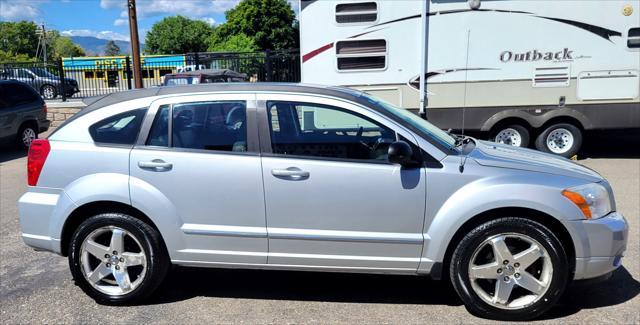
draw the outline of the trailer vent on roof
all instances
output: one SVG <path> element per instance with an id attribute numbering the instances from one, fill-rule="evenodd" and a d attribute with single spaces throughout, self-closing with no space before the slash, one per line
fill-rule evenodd
<path id="1" fill-rule="evenodd" d="M 633 28 L 629 30 L 627 44 L 628 48 L 640 48 L 640 28 Z"/>
<path id="2" fill-rule="evenodd" d="M 544 67 L 536 68 L 535 71 L 533 81 L 533 87 L 565 87 L 569 86 L 570 82 L 570 69 L 567 65 L 563 67 Z"/>
<path id="3" fill-rule="evenodd" d="M 387 52 L 386 41 L 381 39 L 376 40 L 358 40 L 340 41 L 336 43 L 336 53 L 338 70 L 375 70 L 384 69 L 386 66 L 386 58 Z"/>
<path id="4" fill-rule="evenodd" d="M 374 2 L 361 2 L 357 3 L 350 3 L 338 4 L 336 7 L 336 22 L 342 24 L 373 22 L 377 21 L 377 4 Z"/>

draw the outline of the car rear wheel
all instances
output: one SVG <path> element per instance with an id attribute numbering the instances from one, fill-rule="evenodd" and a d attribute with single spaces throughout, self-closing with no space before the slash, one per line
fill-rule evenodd
<path id="1" fill-rule="evenodd" d="M 521 125 L 517 124 L 513 124 L 502 127 L 497 128 L 494 133 L 494 135 L 491 140 L 498 143 L 510 145 L 518 147 L 528 147 L 530 139 L 529 132 L 527 128 Z"/>
<path id="2" fill-rule="evenodd" d="M 55 99 L 57 96 L 57 91 L 55 87 L 51 85 L 44 85 L 41 89 L 41 94 L 43 98 L 48 99 Z"/>
<path id="3" fill-rule="evenodd" d="M 578 151 L 582 144 L 582 134 L 579 128 L 569 123 L 558 123 L 560 124 L 555 124 L 548 127 L 537 137 L 535 144 L 537 149 L 544 152 L 556 154 L 568 158 L 574 156 Z"/>
<path id="4" fill-rule="evenodd" d="M 80 225 L 72 237 L 69 249 L 69 261 L 72 274 L 75 281 L 85 292 L 99 303 L 112 304 L 128 304 L 138 302 L 144 299 L 154 292 L 165 277 L 170 263 L 159 234 L 156 230 L 145 223 L 126 214 L 114 213 L 106 213 L 89 218 Z"/>
<path id="5" fill-rule="evenodd" d="M 489 221 L 475 228 L 462 239 L 454 251 L 450 265 L 450 277 L 456 291 L 470 312 L 481 317 L 503 320 L 528 320 L 539 316 L 553 306 L 560 297 L 566 287 L 569 272 L 566 254 L 560 242 L 552 232 L 542 224 L 528 219 L 516 217 L 510 217 Z"/>
<path id="6" fill-rule="evenodd" d="M 28 150 L 31 144 L 34 140 L 38 138 L 38 133 L 34 125 L 28 124 L 24 125 L 20 128 L 16 138 L 16 146 L 21 149 Z"/>

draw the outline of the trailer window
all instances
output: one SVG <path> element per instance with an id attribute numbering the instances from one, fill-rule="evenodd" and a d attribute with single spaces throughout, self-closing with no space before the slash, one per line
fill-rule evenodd
<path id="1" fill-rule="evenodd" d="M 629 48 L 640 48 L 640 28 L 633 28 L 629 30 L 627 44 Z"/>
<path id="2" fill-rule="evenodd" d="M 386 68 L 387 45 L 385 40 L 367 40 L 339 41 L 336 45 L 336 53 L 338 70 L 377 70 Z"/>
<path id="3" fill-rule="evenodd" d="M 336 22 L 340 24 L 349 24 L 356 23 L 373 22 L 377 20 L 377 4 L 374 2 L 363 2 L 359 3 L 352 3 L 338 4 L 336 7 Z"/>

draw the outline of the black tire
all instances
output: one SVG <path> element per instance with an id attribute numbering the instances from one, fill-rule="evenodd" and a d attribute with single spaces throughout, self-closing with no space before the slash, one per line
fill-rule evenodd
<path id="1" fill-rule="evenodd" d="M 134 304 L 142 301 L 151 295 L 160 285 L 165 277 L 170 266 L 170 261 L 160 235 L 156 230 L 147 224 L 126 214 L 118 213 L 104 213 L 92 217 L 83 222 L 73 234 L 68 250 L 68 258 L 71 271 L 75 283 L 87 294 L 100 304 L 118 305 L 127 304 Z M 90 284 L 83 274 L 80 258 L 81 254 L 80 250 L 84 239 L 95 230 L 110 226 L 115 226 L 125 230 L 137 238 L 145 252 L 147 265 L 146 274 L 138 286 L 130 292 L 120 295 L 110 295 L 99 291 Z"/>
<path id="2" fill-rule="evenodd" d="M 36 139 L 38 138 L 38 134 L 37 125 L 32 123 L 28 123 L 23 125 L 19 128 L 18 134 L 16 136 L 15 144 L 17 148 L 24 150 L 28 150 L 32 141 Z M 31 141 L 26 141 L 26 137 L 30 135 Z"/>
<path id="3" fill-rule="evenodd" d="M 492 132 L 491 137 L 491 141 L 498 142 L 497 136 L 501 131 L 509 129 L 516 131 L 520 135 L 521 141 L 519 147 L 527 148 L 530 143 L 530 135 L 529 130 L 525 127 L 521 125 L 517 124 L 511 124 L 509 125 L 505 125 L 497 128 Z M 514 144 L 508 143 L 504 144 L 509 144 L 513 145 Z"/>
<path id="4" fill-rule="evenodd" d="M 58 93 L 57 88 L 52 85 L 46 84 L 41 87 L 41 91 L 40 92 L 42 97 L 46 99 L 54 99 L 57 97 Z"/>
<path id="5" fill-rule="evenodd" d="M 464 236 L 453 253 L 449 270 L 451 281 L 455 290 L 463 301 L 467 309 L 473 314 L 484 318 L 509 321 L 517 321 L 533 319 L 543 314 L 556 303 L 565 290 L 569 277 L 569 266 L 565 251 L 557 237 L 545 226 L 537 222 L 528 219 L 517 217 L 505 217 L 487 222 L 477 227 Z M 523 234 L 535 240 L 545 248 L 551 260 L 553 271 L 547 290 L 536 302 L 518 309 L 505 309 L 496 307 L 484 301 L 473 289 L 469 275 L 469 265 L 474 252 L 484 241 L 492 236 L 506 233 Z"/>
<path id="6" fill-rule="evenodd" d="M 536 149 L 548 153 L 556 154 L 564 157 L 569 158 L 577 154 L 582 144 L 583 139 L 581 130 L 573 124 L 565 123 L 559 123 L 550 126 L 543 130 L 538 136 L 535 142 Z M 562 152 L 554 152 L 548 145 L 546 140 L 549 135 L 556 130 L 560 129 L 566 130 L 572 134 L 573 140 L 572 145 L 568 147 L 566 151 Z"/>

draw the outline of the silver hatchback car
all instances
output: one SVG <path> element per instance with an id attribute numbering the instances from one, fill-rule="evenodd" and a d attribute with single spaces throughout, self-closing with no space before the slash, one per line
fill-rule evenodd
<path id="1" fill-rule="evenodd" d="M 47 138 L 33 142 L 28 157 L 28 192 L 18 200 L 23 241 L 29 246 L 67 256 L 75 282 L 97 302 L 114 304 L 135 303 L 149 296 L 161 283 L 171 264 L 204 267 L 249 268 L 426 275 L 436 279 L 448 279 L 471 313 L 484 317 L 508 320 L 534 319 L 555 304 L 571 280 L 605 277 L 620 266 L 629 231 L 624 217 L 617 212 L 611 187 L 599 174 L 568 160 L 543 153 L 447 134 L 410 112 L 396 108 L 366 94 L 349 89 L 291 84 L 209 84 L 184 87 L 166 87 L 118 93 L 90 100 L 88 106 Z"/>

